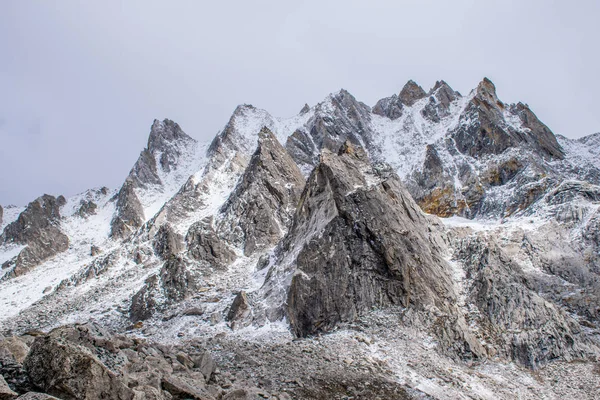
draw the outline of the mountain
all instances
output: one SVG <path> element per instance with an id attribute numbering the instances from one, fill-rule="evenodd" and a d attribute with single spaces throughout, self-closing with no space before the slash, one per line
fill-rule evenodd
<path id="1" fill-rule="evenodd" d="M 515 398 L 515 392 L 524 398 L 595 398 L 600 380 L 596 365 L 600 350 L 600 133 L 574 140 L 553 133 L 525 103 L 507 104 L 500 100 L 492 81 L 485 79 L 466 96 L 439 80 L 428 92 L 411 80 L 397 93 L 378 101 L 372 108 L 342 89 L 312 107 L 305 105 L 297 115 L 283 120 L 250 105 L 240 105 L 211 143 L 199 143 L 172 120 L 153 121 L 146 146 L 119 189 L 95 188 L 72 197 L 44 195 L 24 207 L 0 207 L 0 352 L 0 395 L 38 391 L 61 398 L 281 398 Z"/>

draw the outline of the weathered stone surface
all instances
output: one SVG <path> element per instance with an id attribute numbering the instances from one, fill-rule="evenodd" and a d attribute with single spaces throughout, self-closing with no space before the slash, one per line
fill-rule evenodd
<path id="1" fill-rule="evenodd" d="M 290 156 L 300 165 L 309 165 L 311 166 L 316 164 L 318 159 L 318 149 L 316 149 L 314 144 L 308 133 L 303 130 L 297 130 L 287 138 L 285 147 Z"/>
<path id="2" fill-rule="evenodd" d="M 156 120 L 152 124 L 148 140 L 147 147 L 143 150 L 131 171 L 128 178 L 136 188 L 146 188 L 150 185 L 158 185 L 162 184 L 158 171 L 159 166 L 164 172 L 169 172 L 177 167 L 181 156 L 189 147 L 194 145 L 196 141 L 185 133 L 178 124 L 168 119 L 162 121 Z"/>
<path id="3" fill-rule="evenodd" d="M 30 352 L 25 361 L 25 366 L 32 383 L 45 392 L 66 400 L 71 399 L 97 399 L 101 398 L 120 399 L 134 399 L 134 394 L 114 373 L 110 371 L 87 349 L 51 335 L 36 338 Z"/>
<path id="4" fill-rule="evenodd" d="M 0 359 L 10 359 L 20 364 L 22 364 L 29 351 L 29 347 L 23 340 L 15 336 L 0 339 Z"/>
<path id="5" fill-rule="evenodd" d="M 429 222 L 393 173 L 384 170 L 380 173 L 371 167 L 363 149 L 346 142 L 338 154 L 325 151 L 321 154 L 321 161 L 311 175 L 304 191 L 291 229 L 284 243 L 284 251 L 298 254 L 295 263 L 295 270 L 288 293 L 287 314 L 294 332 L 300 337 L 332 329 L 340 322 L 352 321 L 360 314 L 375 307 L 399 306 L 420 308 L 432 306 L 448 310 L 447 298 L 452 298 L 453 290 L 447 266 L 441 256 L 440 244 L 429 230 Z M 270 280 L 276 281 L 276 274 L 271 274 Z"/>
<path id="6" fill-rule="evenodd" d="M 542 298 L 535 290 L 530 290 L 531 282 L 519 267 L 500 248 L 493 239 L 466 238 L 460 243 L 457 258 L 465 262 L 467 277 L 473 282 L 469 288 L 471 299 L 481 312 L 478 323 L 485 329 L 489 340 L 494 342 L 495 350 L 507 357 L 531 368 L 536 368 L 558 358 L 569 360 L 584 357 L 588 354 L 593 354 L 593 346 L 582 336 L 580 326 L 560 308 Z"/>
<path id="7" fill-rule="evenodd" d="M 4 210 L 2 206 L 0 204 L 0 226 L 2 225 L 3 219 Z"/>
<path id="8" fill-rule="evenodd" d="M 199 400 L 212 400 L 214 399 L 205 389 L 204 381 L 194 381 L 184 378 L 180 378 L 173 376 L 166 376 L 162 378 L 162 389 L 172 394 L 173 399 L 180 400 L 192 399 Z"/>
<path id="9" fill-rule="evenodd" d="M 117 239 L 123 239 L 129 235 L 144 223 L 144 210 L 134 190 L 135 184 L 131 179 L 127 179 L 120 190 L 117 196 L 115 214 L 111 222 L 111 231 L 110 236 Z"/>
<path id="10" fill-rule="evenodd" d="M 452 135 L 458 149 L 462 153 L 477 158 L 489 154 L 499 154 L 512 147 L 527 146 L 539 152 L 548 159 L 560 159 L 564 158 L 564 153 L 553 134 L 546 126 L 542 124 L 528 108 L 523 105 L 518 105 L 509 111 L 520 118 L 524 127 L 530 129 L 530 132 L 517 131 L 511 126 L 505 123 L 506 105 L 498 99 L 494 84 L 486 77 L 477 87 L 476 94 L 468 105 L 460 119 L 475 121 L 475 123 L 467 124 L 460 124 L 457 130 Z"/>
<path id="11" fill-rule="evenodd" d="M 444 81 L 437 81 L 435 85 L 428 94 L 429 98 L 429 101 L 422 110 L 421 113 L 424 117 L 434 122 L 440 122 L 442 118 L 447 117 L 450 113 L 450 105 L 456 100 L 461 97 L 459 93 L 455 91 Z"/>
<path id="12" fill-rule="evenodd" d="M 35 392 L 28 392 L 18 397 L 17 400 L 62 400 L 55 397 L 47 394 Z"/>
<path id="13" fill-rule="evenodd" d="M 0 243 L 13 243 L 27 246 L 19 254 L 15 259 L 8 261 L 1 267 L 5 268 L 14 267 L 8 276 L 19 276 L 53 256 L 68 249 L 69 241 L 67 236 L 60 230 L 60 208 L 67 202 L 63 196 L 56 197 L 48 195 L 44 195 L 29 204 L 16 220 L 7 226 L 0 237 Z"/>
<path id="14" fill-rule="evenodd" d="M 252 311 L 246 292 L 240 291 L 236 296 L 229 310 L 227 315 L 227 319 L 230 323 L 230 327 L 234 330 L 250 325 L 252 322 Z"/>
<path id="15" fill-rule="evenodd" d="M 397 119 L 402 115 L 403 107 L 402 103 L 399 97 L 395 94 L 390 97 L 379 100 L 373 108 L 372 111 L 374 114 L 387 117 L 393 120 Z"/>
<path id="16" fill-rule="evenodd" d="M 207 350 L 205 352 L 198 356 L 193 359 L 195 368 L 198 368 L 205 378 L 206 382 L 210 380 L 217 367 L 216 363 L 211 355 Z"/>
<path id="17" fill-rule="evenodd" d="M 146 281 L 143 287 L 133 296 L 132 301 L 129 311 L 130 321 L 135 322 L 150 318 L 156 310 L 168 305 L 183 301 L 195 293 L 198 288 L 197 278 L 188 268 L 187 262 L 180 256 L 171 256 L 164 264 L 158 276 L 154 275 L 150 276 Z"/>
<path id="18" fill-rule="evenodd" d="M 12 400 L 17 398 L 18 394 L 10 389 L 10 388 L 2 376 L 1 374 L 0 377 L 0 400 Z"/>
<path id="19" fill-rule="evenodd" d="M 49 394 L 33 392 L 29 392 L 17 397 L 17 400 L 62 400 L 57 397 L 51 396 Z"/>
<path id="20" fill-rule="evenodd" d="M 172 229 L 172 228 L 168 223 L 160 226 L 154 238 L 153 246 L 155 251 L 158 256 L 165 260 L 179 253 L 183 250 L 183 237 Z"/>
<path id="21" fill-rule="evenodd" d="M 236 259 L 235 253 L 216 233 L 214 223 L 214 218 L 210 216 L 192 225 L 188 231 L 185 239 L 187 244 L 188 251 L 188 255 L 195 260 L 204 263 L 213 268 L 218 269 L 224 269 Z"/>
<path id="22" fill-rule="evenodd" d="M 80 206 L 76 213 L 79 216 L 83 218 L 96 214 L 97 210 L 97 204 L 90 200 L 83 200 L 83 198 L 80 202 Z"/>
<path id="23" fill-rule="evenodd" d="M 270 130 L 265 127 L 259 133 L 259 143 L 241 180 L 221 210 L 223 216 L 217 230 L 219 234 L 230 242 L 243 247 L 246 256 L 271 247 L 283 237 L 290 223 L 304 185 L 304 177 L 295 163 Z"/>
<path id="24" fill-rule="evenodd" d="M 314 147 L 318 152 L 322 149 L 327 149 L 335 151 L 347 140 L 357 145 L 363 143 L 370 149 L 373 143 L 373 134 L 370 124 L 371 120 L 370 107 L 358 101 L 347 91 L 342 89 L 338 92 L 329 96 L 326 100 L 315 107 L 314 115 L 307 124 L 308 135 L 298 135 L 286 144 L 288 151 L 295 161 L 305 170 L 310 171 L 307 167 L 313 167 L 318 160 L 315 156 L 315 152 L 310 150 Z M 310 144 L 297 145 L 298 141 L 305 138 L 309 140 Z M 312 160 L 311 164 L 306 164 L 306 160 Z"/>
<path id="25" fill-rule="evenodd" d="M 423 98 L 427 95 L 425 91 L 417 84 L 413 80 L 409 80 L 405 85 L 401 91 L 399 95 L 399 100 L 404 104 L 408 106 L 412 106 L 417 101 Z"/>

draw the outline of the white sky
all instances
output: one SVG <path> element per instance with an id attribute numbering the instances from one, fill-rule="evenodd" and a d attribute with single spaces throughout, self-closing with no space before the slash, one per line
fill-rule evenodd
<path id="1" fill-rule="evenodd" d="M 227 121 L 236 104 L 249 103 L 268 110 L 275 116 L 294 116 L 305 103 L 314 104 L 342 87 L 369 105 L 400 90 L 409 78 L 428 89 L 441 78 L 465 95 L 486 75 L 496 84 L 500 98 L 507 102 L 524 101 L 555 132 L 572 138 L 600 131 L 600 114 L 596 98 L 599 88 L 600 1 L 505 0 L 501 1 L 375 1 L 223 1 L 219 2 L 127 0 L 119 1 L 40 1 L 2 0 L 0 4 L 0 204 L 25 204 L 43 193 L 71 195 L 95 186 L 119 187 L 144 146 L 153 118 L 176 120 L 190 136 L 209 141 Z"/>

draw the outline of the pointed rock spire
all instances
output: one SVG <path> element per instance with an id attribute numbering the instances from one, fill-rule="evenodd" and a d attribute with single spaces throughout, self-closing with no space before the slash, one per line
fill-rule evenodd
<path id="1" fill-rule="evenodd" d="M 405 85 L 399 94 L 399 98 L 402 103 L 407 106 L 411 106 L 417 101 L 423 98 L 427 95 L 425 91 L 417 84 L 413 80 L 409 80 Z"/>
<path id="2" fill-rule="evenodd" d="M 141 153 L 138 159 L 130 172 L 128 179 L 138 188 L 145 188 L 149 185 L 159 185 L 162 183 L 159 173 L 158 165 L 166 174 L 179 166 L 179 160 L 183 153 L 196 144 L 196 141 L 185 133 L 178 124 L 168 119 L 162 121 L 156 120 L 152 124 L 148 140 L 147 146 Z"/>
<path id="3" fill-rule="evenodd" d="M 309 112 L 310 111 L 310 107 L 309 105 L 305 103 L 305 105 L 303 107 L 300 111 L 300 115 L 303 115 Z"/>
<path id="4" fill-rule="evenodd" d="M 322 151 L 319 163 L 310 176 L 300 199 L 292 227 L 283 241 L 281 257 L 276 261 L 262 290 L 270 304 L 282 303 L 295 335 L 304 336 L 331 330 L 340 322 L 351 322 L 361 314 L 374 308 L 394 306 L 421 308 L 435 305 L 441 310 L 450 309 L 447 300 L 454 296 L 451 279 L 439 247 L 441 243 L 429 229 L 429 222 L 393 173 L 386 173 L 372 167 L 363 149 L 347 141 L 337 152 Z M 273 286 L 280 282 L 288 282 L 291 277 L 291 282 L 288 290 L 283 293 Z M 267 311 L 267 315 L 278 315 L 274 312 Z"/>
<path id="5" fill-rule="evenodd" d="M 268 128 L 263 127 L 259 134 L 259 145 L 243 175 L 242 179 L 222 209 L 224 217 L 220 223 L 218 231 L 231 242 L 243 246 L 245 256 L 273 245 L 284 235 L 290 222 L 304 184 L 304 177 L 294 161 L 281 145 L 273 133 Z M 237 230 L 230 229 L 237 225 Z"/>
<path id="6" fill-rule="evenodd" d="M 450 114 L 450 105 L 456 100 L 461 97 L 460 93 L 453 90 L 444 80 L 440 81 L 437 81 L 433 88 L 428 92 L 429 101 L 421 111 L 421 114 L 426 118 L 434 122 L 440 122 L 440 120 Z"/>

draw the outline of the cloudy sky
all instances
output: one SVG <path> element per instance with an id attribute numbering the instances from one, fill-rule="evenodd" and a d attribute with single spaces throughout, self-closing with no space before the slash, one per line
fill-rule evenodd
<path id="1" fill-rule="evenodd" d="M 466 94 L 486 75 L 495 82 L 500 98 L 507 102 L 525 101 L 553 131 L 574 138 L 600 131 L 597 95 L 600 91 L 598 43 L 600 36 L 600 3 L 596 0 L 571 2 L 546 0 L 460 1 L 376 1 L 223 1 L 219 2 L 130 0 L 116 1 L 46 1 L 2 0 L 0 10 L 0 204 L 25 204 L 42 193 L 71 195 L 96 186 L 119 187 L 144 145 L 153 119 L 168 117 L 178 122 L 190 136 L 209 141 L 227 121 L 236 104 L 249 103 L 282 117 L 295 115 L 305 103 L 314 104 L 330 93 L 344 87 L 367 105 L 398 91 L 411 78 L 428 90 L 439 78 Z"/>

